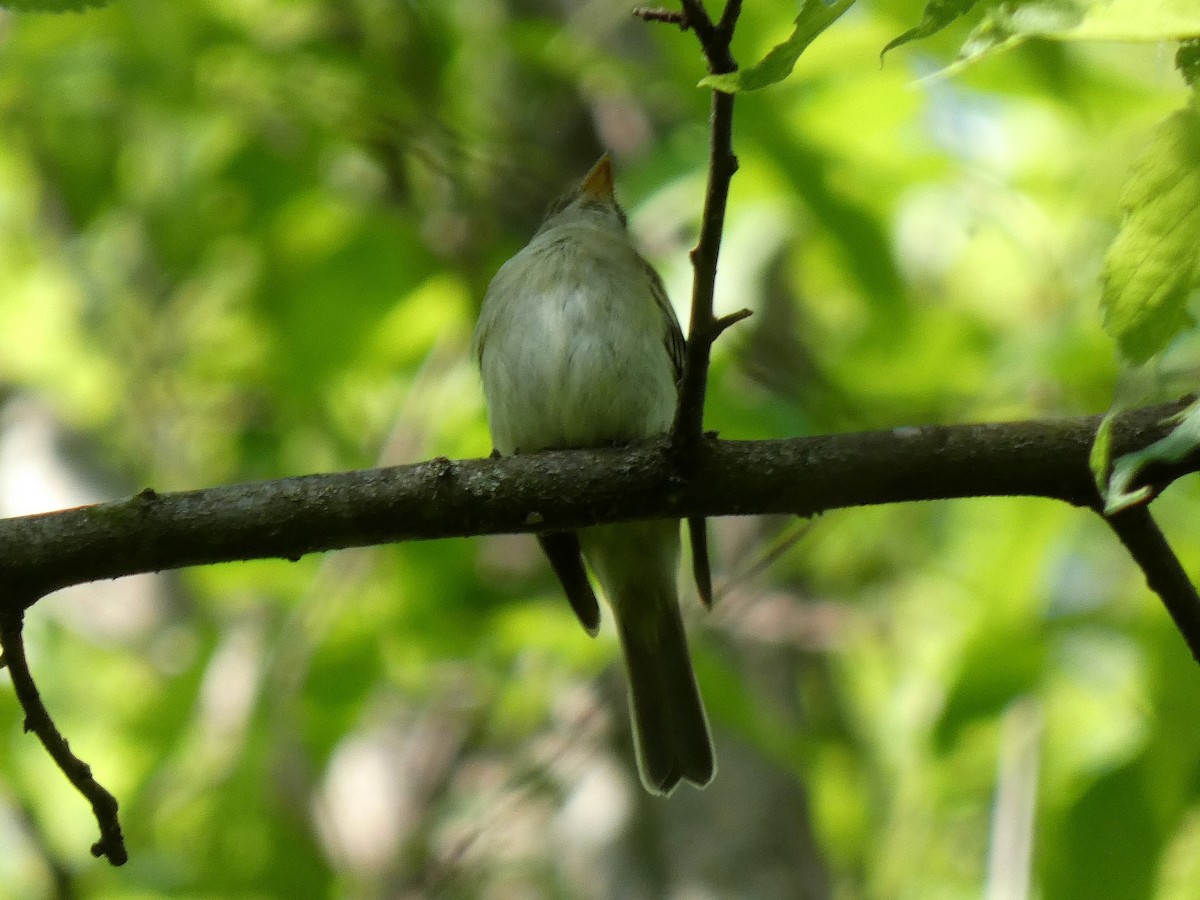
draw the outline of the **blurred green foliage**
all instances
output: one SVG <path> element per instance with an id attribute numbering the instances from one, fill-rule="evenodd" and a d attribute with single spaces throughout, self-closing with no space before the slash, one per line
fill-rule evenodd
<path id="1" fill-rule="evenodd" d="M 1200 898 L 1200 671 L 1102 522 L 1041 500 L 981 500 L 833 512 L 817 521 L 730 520 L 713 523 L 720 602 L 708 617 L 688 600 L 699 677 L 712 715 L 721 769 L 712 788 L 655 801 L 637 788 L 613 635 L 584 636 L 527 537 L 457 540 L 216 567 L 79 588 L 41 601 L 27 619 L 31 659 L 48 704 L 75 748 L 120 797 L 132 860 L 118 871 L 88 857 L 95 823 L 22 725 L 10 690 L 0 690 L 0 898 L 59 897 L 1019 897 L 1026 865 L 1036 897 Z M 489 451 L 480 393 L 466 346 L 489 276 L 534 231 L 545 203 L 610 148 L 634 231 L 682 306 L 703 190 L 708 94 L 692 36 L 630 19 L 625 4 L 544 0 L 121 0 L 80 15 L 0 15 L 0 512 L 6 515 L 118 496 L 146 485 L 165 490 Z M 706 422 L 729 437 L 754 438 L 903 425 L 1100 412 L 1108 406 L 1120 365 L 1099 315 L 1103 258 L 1121 223 L 1121 188 L 1159 123 L 1188 100 L 1167 44 L 1025 43 L 940 77 L 986 9 L 878 58 L 883 46 L 922 20 L 918 0 L 861 0 L 806 50 L 789 80 L 739 97 L 734 137 L 739 156 L 718 288 L 718 311 L 756 310 L 718 345 Z M 794 8 L 747 0 L 734 51 L 752 64 L 792 33 Z M 1194 485 L 1179 484 L 1155 505 L 1187 565 L 1200 558 Z"/>
<path id="2" fill-rule="evenodd" d="M 1103 302 L 1108 330 L 1116 336 L 1125 355 L 1138 364 L 1163 351 L 1173 338 L 1192 324 L 1187 300 L 1200 282 L 1200 270 L 1192 237 L 1200 228 L 1200 109 L 1196 100 L 1164 120 L 1157 128 L 1149 148 L 1138 161 L 1122 197 L 1129 214 L 1106 259 Z"/>

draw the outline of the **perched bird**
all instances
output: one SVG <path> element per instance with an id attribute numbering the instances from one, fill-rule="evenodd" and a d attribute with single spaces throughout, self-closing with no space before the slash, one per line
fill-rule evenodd
<path id="1" fill-rule="evenodd" d="M 500 454 L 627 444 L 663 434 L 672 426 L 686 343 L 659 276 L 631 244 L 624 213 L 614 196 L 611 163 L 605 154 L 575 189 L 555 203 L 532 240 L 500 268 L 488 288 L 475 332 L 474 351 L 480 366 L 492 439 Z M 580 621 L 593 636 L 599 627 L 599 609 L 582 562 L 586 559 L 614 614 L 625 660 L 639 769 L 644 786 L 654 794 L 668 795 L 682 779 L 702 787 L 710 783 L 716 768 L 709 729 L 693 672 L 680 611 L 677 586 L 680 541 L 678 521 L 646 521 L 541 535 L 540 541 Z M 703 550 L 703 520 L 694 520 L 692 542 Z M 698 580 L 707 603 L 707 562 Z"/>

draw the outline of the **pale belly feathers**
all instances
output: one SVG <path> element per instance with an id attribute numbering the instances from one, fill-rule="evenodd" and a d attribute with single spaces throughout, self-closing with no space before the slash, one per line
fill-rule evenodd
<path id="1" fill-rule="evenodd" d="M 487 295 L 476 335 L 494 445 L 502 453 L 626 443 L 662 433 L 670 427 L 676 402 L 675 372 L 666 347 L 667 323 L 653 300 L 643 264 L 628 245 L 614 241 L 591 242 L 586 253 L 570 252 L 576 244 L 551 231 L 534 241 L 500 270 Z M 647 286 L 635 296 L 614 296 L 604 284 L 640 282 Z M 497 318 L 505 322 L 504 328 L 493 327 Z"/>

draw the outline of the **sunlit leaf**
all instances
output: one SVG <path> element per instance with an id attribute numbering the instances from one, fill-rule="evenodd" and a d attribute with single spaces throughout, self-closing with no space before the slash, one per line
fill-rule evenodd
<path id="1" fill-rule="evenodd" d="M 805 0 L 800 13 L 795 20 L 795 27 L 788 39 L 770 50 L 764 58 L 750 68 L 731 73 L 707 76 L 699 85 L 729 93 L 761 89 L 781 81 L 789 76 L 800 56 L 809 45 L 853 4 L 854 0 L 836 0 L 828 5 L 822 0 Z"/>
<path id="2" fill-rule="evenodd" d="M 1105 260 L 1103 304 L 1106 329 L 1116 338 L 1123 353 L 1134 362 L 1142 362 L 1158 352 L 1190 322 L 1186 302 L 1200 280 L 1200 112 L 1195 101 L 1161 122 L 1150 145 L 1136 164 L 1124 192 L 1125 220 Z"/>
<path id="3" fill-rule="evenodd" d="M 1017 46 L 1030 37 L 1066 41 L 1112 41 L 1155 42 L 1180 40 L 1200 35 L 1200 4 L 1189 0 L 1025 0 L 1000 4 L 988 10 L 983 19 L 964 42 L 957 62 L 946 71 L 955 71 L 988 55 Z"/>
<path id="4" fill-rule="evenodd" d="M 929 37 L 940 31 L 952 22 L 969 12 L 976 4 L 978 0 L 930 0 L 926 4 L 921 21 L 915 26 L 909 29 L 887 43 L 881 52 L 881 56 L 891 50 L 911 42 Z"/>
<path id="5" fill-rule="evenodd" d="M 988 15 L 1007 25 L 1013 33 L 1067 40 L 1146 41 L 1179 40 L 1200 34 L 1200 5 L 1191 0 L 1029 0 L 1018 5 L 1006 4 Z"/>
<path id="6" fill-rule="evenodd" d="M 1105 416 L 1097 430 L 1089 458 L 1089 467 L 1093 475 L 1093 479 L 1098 488 L 1103 492 L 1109 475 L 1111 464 L 1111 447 L 1112 429 L 1116 416 L 1116 410 L 1110 410 Z"/>

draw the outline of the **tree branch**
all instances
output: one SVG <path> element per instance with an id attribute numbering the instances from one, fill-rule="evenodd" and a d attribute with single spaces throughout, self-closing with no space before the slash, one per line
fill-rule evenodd
<path id="1" fill-rule="evenodd" d="M 691 254 L 694 273 L 690 320 L 676 410 L 670 433 L 670 445 L 680 463 L 690 465 L 703 436 L 703 416 L 712 343 L 730 326 L 751 314 L 748 309 L 716 321 L 713 312 L 716 274 L 730 183 L 738 165 L 732 146 L 734 94 L 713 91 L 711 103 L 708 178 L 699 239 Z M 661 9 L 637 8 L 633 14 L 647 21 L 669 22 L 696 33 L 710 74 L 725 74 L 738 69 L 730 48 L 741 9 L 741 0 L 727 0 L 720 21 L 714 25 L 701 0 L 681 0 L 681 12 L 676 15 Z M 713 601 L 708 553 L 706 520 L 701 515 L 688 518 L 693 571 L 698 593 L 706 607 Z"/>
<path id="2" fill-rule="evenodd" d="M 718 260 L 730 184 L 738 166 L 732 143 L 734 94 L 713 91 L 711 103 L 708 179 L 698 243 L 690 253 L 694 271 L 692 301 L 686 351 L 678 405 L 671 433 L 676 448 L 691 448 L 700 442 L 703 429 L 703 411 L 712 343 L 729 323 L 722 328 L 714 318 L 713 307 Z M 741 7 L 741 0 L 727 0 L 721 19 L 715 25 L 699 0 L 681 0 L 686 23 L 698 37 L 710 74 L 725 74 L 738 70 L 731 51 L 731 43 Z"/>
<path id="3" fill-rule="evenodd" d="M 648 22 L 657 22 L 676 25 L 682 30 L 687 30 L 689 26 L 685 13 L 658 7 L 636 7 L 631 11 L 633 16 Z"/>
<path id="4" fill-rule="evenodd" d="M 500 458 L 452 461 L 443 458 L 407 466 L 300 477 L 168 494 L 147 490 L 122 501 L 0 521 L 0 609 L 14 614 L 46 593 L 73 584 L 143 572 L 258 558 L 296 559 L 308 553 L 391 542 L 503 533 L 563 531 L 595 524 L 651 518 L 789 513 L 807 517 L 834 508 L 959 497 L 1033 495 L 1098 509 L 1100 504 L 1088 466 L 1088 453 L 1101 416 L 998 424 L 906 427 L 881 431 L 764 441 L 702 441 L 694 466 L 679 467 L 663 440 L 630 448 L 560 451 Z M 1176 404 L 1134 410 L 1122 415 L 1114 426 L 1114 454 L 1150 444 L 1171 430 L 1163 420 L 1180 407 Z M 1188 460 L 1173 468 L 1158 467 L 1154 482 L 1160 487 L 1200 467 L 1200 460 Z"/>
<path id="5" fill-rule="evenodd" d="M 74 755 L 43 704 L 28 665 L 24 649 L 21 614 L 7 611 L 0 617 L 0 639 L 16 695 L 25 714 L 24 731 L 35 733 L 53 760 L 75 788 L 90 802 L 102 836 L 91 848 L 93 855 L 107 857 L 114 866 L 124 865 L 128 857 L 118 816 L 118 804 L 114 796 L 95 780 L 88 765 Z"/>
<path id="6" fill-rule="evenodd" d="M 1159 596 L 1196 661 L 1200 664 L 1200 596 L 1177 557 L 1146 507 L 1139 505 L 1105 519 L 1144 574 L 1148 586 Z"/>
<path id="7" fill-rule="evenodd" d="M 410 466 L 310 476 L 160 495 L 148 489 L 126 500 L 0 521 L 0 646 L 27 722 L 71 782 L 91 803 L 102 833 L 92 852 L 120 865 L 127 859 L 114 799 L 70 749 L 43 706 L 27 664 L 21 637 L 22 612 L 47 592 L 72 584 L 170 568 L 270 557 L 296 559 L 307 553 L 389 542 L 516 532 L 559 532 L 595 524 L 643 519 L 786 513 L 808 516 L 833 508 L 961 497 L 1033 495 L 1102 510 L 1087 463 L 1101 416 L 1061 420 L 953 426 L 905 427 L 873 432 L 751 442 L 700 440 L 687 461 L 679 460 L 668 437 L 632 448 L 565 451 L 462 461 L 441 458 Z M 1200 600 L 1146 511 L 1134 508 L 1109 521 L 1164 602 L 1195 655 L 1200 659 Z M 1182 407 L 1177 404 L 1128 411 L 1114 422 L 1112 443 L 1114 455 L 1150 445 L 1174 427 L 1167 419 Z M 1156 491 L 1200 467 L 1200 454 L 1173 467 L 1158 466 L 1152 475 Z"/>

